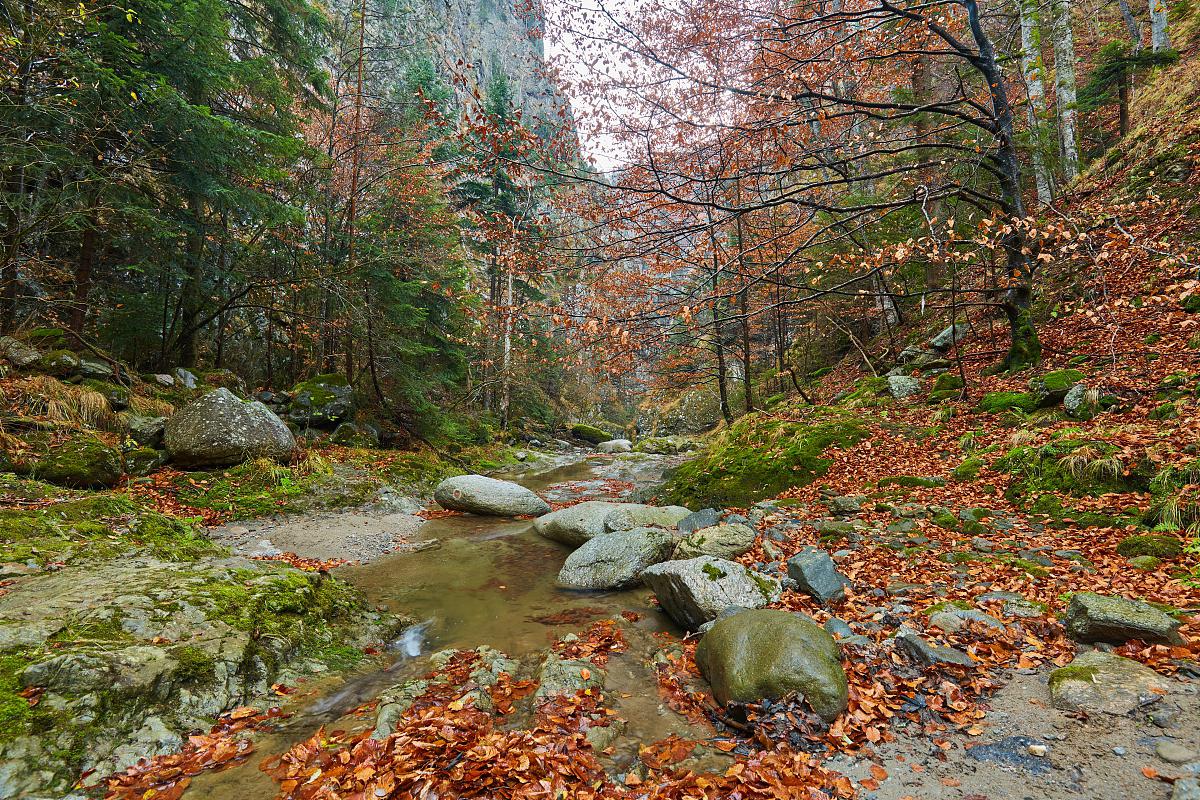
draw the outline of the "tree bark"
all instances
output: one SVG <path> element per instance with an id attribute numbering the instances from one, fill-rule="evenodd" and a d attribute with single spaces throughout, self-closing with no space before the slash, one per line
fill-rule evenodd
<path id="1" fill-rule="evenodd" d="M 1065 178 L 1069 183 L 1079 175 L 1078 139 L 1076 73 L 1076 61 L 1069 0 L 1052 0 L 1054 21 L 1055 83 L 1060 128 L 1062 165 Z"/>
<path id="2" fill-rule="evenodd" d="M 1053 199 L 1051 177 L 1042 147 L 1042 133 L 1046 112 L 1045 90 L 1043 80 L 1044 66 L 1041 49 L 1041 31 L 1036 0 L 1018 0 L 1022 42 L 1021 62 L 1028 98 L 1027 113 L 1031 139 L 1031 157 L 1038 200 L 1043 206 Z"/>
<path id="3" fill-rule="evenodd" d="M 1151 31 L 1151 49 L 1155 52 L 1167 50 L 1171 48 L 1168 32 L 1168 8 L 1165 0 L 1149 0 Z"/>

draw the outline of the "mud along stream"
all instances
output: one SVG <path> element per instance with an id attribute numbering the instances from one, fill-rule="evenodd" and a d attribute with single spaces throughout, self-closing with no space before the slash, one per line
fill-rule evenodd
<path id="1" fill-rule="evenodd" d="M 638 744 L 689 733 L 687 720 L 660 706 L 653 673 L 645 661 L 655 633 L 672 630 L 670 621 L 650 604 L 650 593 L 643 589 L 585 593 L 559 589 L 554 581 L 569 549 L 535 534 L 530 521 L 463 515 L 435 518 L 416 526 L 412 517 L 357 511 L 261 522 L 254 527 L 216 532 L 243 552 L 274 545 L 316 558 L 358 558 L 355 547 L 380 550 L 379 541 L 403 532 L 401 548 L 358 563 L 335 567 L 333 574 L 359 588 L 373 605 L 415 621 L 390 646 L 382 668 L 307 683 L 284 709 L 291 714 L 273 733 L 258 737 L 255 754 L 241 766 L 197 776 L 184 797 L 220 800 L 274 797 L 277 786 L 258 767 L 262 760 L 311 735 L 320 725 L 358 730 L 371 724 L 374 716 L 345 716 L 388 688 L 428 672 L 431 652 L 489 646 L 518 659 L 548 647 L 557 638 L 584 627 L 592 620 L 612 618 L 628 611 L 636 612 L 629 651 L 612 660 L 605 690 L 620 697 L 620 715 L 627 724 L 612 756 L 614 768 L 636 757 Z M 592 457 L 543 471 L 503 476 L 529 487 L 554 504 L 594 499 L 619 500 L 631 487 L 656 481 L 668 463 L 663 457 Z"/>

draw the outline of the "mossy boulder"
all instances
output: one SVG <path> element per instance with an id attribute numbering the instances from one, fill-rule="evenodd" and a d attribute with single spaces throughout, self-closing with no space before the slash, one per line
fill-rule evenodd
<path id="1" fill-rule="evenodd" d="M 986 393 L 977 405 L 980 410 L 987 413 L 997 413 L 1015 410 L 1026 412 L 1032 412 L 1039 407 L 1040 401 L 1037 395 L 1031 392 L 1000 391 Z"/>
<path id="2" fill-rule="evenodd" d="M 297 384 L 291 390 L 291 400 L 286 415 L 288 420 L 303 427 L 334 428 L 353 412 L 353 390 L 345 376 L 338 374 L 323 374 Z"/>
<path id="3" fill-rule="evenodd" d="M 840 651 L 833 637 L 810 619 L 802 615 L 782 610 L 759 609 L 738 612 L 718 620 L 700 641 L 695 656 L 697 665 L 712 687 L 717 702 L 723 704 L 731 702 L 755 703 L 765 699 L 778 699 L 794 692 L 799 693 L 818 715 L 827 722 L 835 720 L 848 707 L 848 683 L 840 658 Z"/>
<path id="4" fill-rule="evenodd" d="M 1158 535 L 1132 535 L 1119 542 L 1116 548 L 1118 554 L 1130 558 L 1141 556 L 1151 556 L 1161 559 L 1169 559 L 1178 557 L 1183 551 L 1183 542 L 1174 536 Z"/>
<path id="5" fill-rule="evenodd" d="M 68 349 L 69 345 L 67 332 L 63 328 L 51 327 L 31 329 L 25 336 L 26 341 L 32 346 L 44 350 L 63 350 Z"/>
<path id="6" fill-rule="evenodd" d="M 570 432 L 572 436 L 583 441 L 596 445 L 613 439 L 613 435 L 602 429 L 592 425 L 584 423 L 576 423 L 570 427 Z"/>
<path id="7" fill-rule="evenodd" d="M 361 425 L 351 422 L 342 422 L 336 429 L 330 437 L 330 441 L 336 444 L 348 447 L 369 448 L 378 447 L 380 443 L 379 438 L 374 429 L 365 425 Z"/>
<path id="8" fill-rule="evenodd" d="M 965 459 L 951 471 L 951 475 L 954 480 L 961 481 L 970 481 L 976 478 L 983 467 L 985 462 L 979 457 L 972 456 Z"/>
<path id="9" fill-rule="evenodd" d="M 41 356 L 37 364 L 38 371 L 57 377 L 69 377 L 77 372 L 81 364 L 79 357 L 73 352 L 69 350 L 54 350 Z"/>
<path id="10" fill-rule="evenodd" d="M 42 356 L 41 352 L 36 348 L 9 336 L 0 336 L 0 356 L 19 369 L 26 369 L 36 364 Z"/>
<path id="11" fill-rule="evenodd" d="M 115 486 L 123 476 L 122 458 L 118 449 L 109 445 L 99 438 L 89 434 L 80 434 L 64 440 L 40 440 L 45 449 L 38 448 L 35 453 L 23 456 L 14 466 L 17 472 L 56 485 L 74 488 L 105 488 Z"/>
<path id="12" fill-rule="evenodd" d="M 149 475 L 164 466 L 168 459 L 168 454 L 163 450 L 159 450 L 149 447 L 138 447 L 128 451 L 124 455 L 125 468 L 130 475 L 140 477 Z"/>
<path id="13" fill-rule="evenodd" d="M 1163 563 L 1162 559 L 1151 555 L 1142 555 L 1129 558 L 1129 565 L 1140 571 L 1152 572 L 1158 569 Z"/>
<path id="14" fill-rule="evenodd" d="M 1052 371 L 1040 376 L 1031 379 L 1029 383 L 1030 390 L 1039 398 L 1039 404 L 1043 406 L 1052 405 L 1062 401 L 1073 387 L 1082 383 L 1084 379 L 1083 373 L 1075 369 L 1068 368 Z"/>
<path id="15" fill-rule="evenodd" d="M 869 431 L 858 419 L 836 415 L 815 415 L 807 421 L 783 420 L 758 414 L 750 414 L 743 417 L 713 441 L 703 453 L 679 466 L 663 485 L 659 494 L 665 501 L 694 508 L 713 507 L 745 507 L 765 498 L 774 496 L 791 487 L 806 485 L 825 474 L 832 461 L 824 455 L 828 449 L 849 447 L 869 437 Z"/>
<path id="16" fill-rule="evenodd" d="M 288 462 L 296 445 L 294 437 L 282 420 L 261 403 L 243 401 L 227 389 L 222 388 L 210 392 L 189 404 L 169 418 L 165 424 L 164 442 L 173 462 L 185 467 L 207 467 L 235 465 L 255 458 L 267 458 L 282 462 Z"/>
<path id="17" fill-rule="evenodd" d="M 642 572 L 642 580 L 655 594 L 663 610 L 678 624 L 688 630 L 693 630 L 718 617 L 729 608 L 760 608 L 778 599 L 780 591 L 778 581 L 751 571 L 739 563 L 707 556 L 683 560 L 672 560 L 653 565 Z"/>
<path id="18" fill-rule="evenodd" d="M 1113 492 L 1145 491 L 1151 482 L 1147 463 L 1126 463 L 1117 447 L 1105 441 L 1061 437 L 1040 446 L 1020 446 L 1011 450 L 993 465 L 998 471 L 1010 473 L 1013 479 L 1006 494 L 1010 499 L 1036 497 L 1049 492 L 1058 492 L 1079 496 L 1096 496 Z"/>
<path id="19" fill-rule="evenodd" d="M 933 385 L 933 392 L 946 392 L 963 389 L 964 384 L 962 379 L 959 375 L 949 372 L 945 372 L 937 376 Z"/>
<path id="20" fill-rule="evenodd" d="M 1122 643 L 1136 639 L 1151 643 L 1179 644 L 1183 641 L 1178 631 L 1179 623 L 1166 613 L 1146 603 L 1121 597 L 1105 596 L 1090 592 L 1079 592 L 1072 595 L 1062 621 L 1069 635 L 1077 641 Z"/>

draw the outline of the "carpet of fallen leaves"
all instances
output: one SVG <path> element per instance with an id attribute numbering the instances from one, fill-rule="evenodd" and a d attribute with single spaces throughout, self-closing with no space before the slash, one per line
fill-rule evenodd
<path id="1" fill-rule="evenodd" d="M 190 785 L 192 777 L 208 770 L 219 770 L 245 761 L 254 751 L 254 744 L 246 734 L 266 728 L 284 715 L 276 708 L 264 711 L 249 707 L 240 707 L 221 716 L 217 724 L 206 734 L 191 735 L 180 752 L 142 760 L 122 773 L 104 779 L 105 800 L 177 800 Z"/>

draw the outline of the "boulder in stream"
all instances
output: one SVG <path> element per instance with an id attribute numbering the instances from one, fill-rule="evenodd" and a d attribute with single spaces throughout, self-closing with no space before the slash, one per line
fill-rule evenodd
<path id="1" fill-rule="evenodd" d="M 684 560 L 673 560 L 651 566 L 642 573 L 642 581 L 654 591 L 663 610 L 682 627 L 693 630 L 718 617 L 726 608 L 737 607 L 750 609 L 761 608 L 779 597 L 779 583 L 772 578 L 753 572 L 737 562 L 706 556 Z"/>
<path id="2" fill-rule="evenodd" d="M 777 699 L 792 692 L 799 692 L 818 715 L 828 722 L 835 719 L 848 707 L 848 686 L 838 647 L 832 636 L 806 616 L 783 610 L 758 609 L 741 611 L 718 620 L 704 636 L 696 650 L 695 659 L 701 672 L 710 683 L 717 701 L 723 704 L 733 701 L 751 703 L 766 699 Z"/>
<path id="3" fill-rule="evenodd" d="M 618 438 L 620 439 L 613 439 L 599 443 L 597 447 L 598 452 L 607 454 L 622 453 L 627 453 L 632 451 L 632 442 L 628 439 Z"/>
<path id="4" fill-rule="evenodd" d="M 607 531 L 605 521 L 609 514 L 626 504 L 607 501 L 586 501 L 542 516 L 534 522 L 535 531 L 541 536 L 576 548 L 595 536 Z"/>
<path id="5" fill-rule="evenodd" d="M 463 475 L 446 479 L 437 486 L 434 495 L 435 501 L 445 509 L 481 515 L 507 517 L 544 514 L 550 511 L 549 504 L 529 489 L 512 482 L 479 475 Z"/>
<path id="6" fill-rule="evenodd" d="M 261 403 L 243 401 L 227 389 L 219 388 L 204 395 L 174 414 L 165 423 L 164 442 L 173 462 L 185 467 L 209 467 L 234 465 L 254 458 L 264 457 L 283 462 L 289 461 L 296 444 L 293 435 L 281 419 Z"/>
<path id="7" fill-rule="evenodd" d="M 558 584 L 564 588 L 583 589 L 623 589 L 640 583 L 640 575 L 647 567 L 660 562 L 669 556 L 674 544 L 672 533 L 660 528 L 644 527 L 626 531 L 609 532 L 593 537 L 569 555 L 558 576 Z"/>
<path id="8" fill-rule="evenodd" d="M 754 543 L 756 536 L 754 529 L 742 523 L 716 525 L 692 531 L 679 542 L 674 553 L 675 559 L 687 559 L 705 555 L 729 559 L 735 558 L 750 550 Z"/>
<path id="9" fill-rule="evenodd" d="M 657 506 L 632 503 L 625 503 L 609 513 L 604 520 L 606 530 L 612 531 L 629 530 L 644 527 L 675 528 L 680 521 L 691 513 L 687 508 L 680 506 Z"/>

